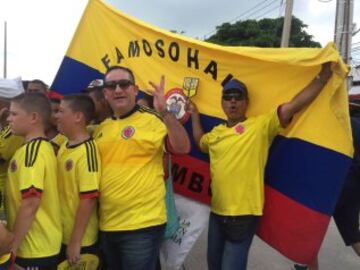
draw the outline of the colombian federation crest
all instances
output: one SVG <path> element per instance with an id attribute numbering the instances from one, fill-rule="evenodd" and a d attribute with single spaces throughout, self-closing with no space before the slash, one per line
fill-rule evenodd
<path id="1" fill-rule="evenodd" d="M 134 135 L 135 131 L 134 127 L 130 126 L 126 126 L 126 128 L 125 126 L 121 132 L 122 139 L 123 137 L 126 140 L 130 138 Z"/>
<path id="2" fill-rule="evenodd" d="M 174 88 L 170 90 L 169 90 L 165 96 L 167 105 L 167 108 L 176 118 L 178 120 L 182 123 L 185 123 L 188 119 L 190 115 L 185 109 L 186 102 L 187 98 L 181 88 Z"/>
<path id="3" fill-rule="evenodd" d="M 242 134 L 245 130 L 245 128 L 242 124 L 238 124 L 235 128 L 235 132 L 238 134 Z"/>
<path id="4" fill-rule="evenodd" d="M 73 161 L 70 159 L 65 162 L 65 167 L 66 171 L 70 171 L 73 167 Z"/>

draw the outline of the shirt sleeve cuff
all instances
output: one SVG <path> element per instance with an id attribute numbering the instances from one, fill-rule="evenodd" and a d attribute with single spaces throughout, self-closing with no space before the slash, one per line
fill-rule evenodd
<path id="1" fill-rule="evenodd" d="M 41 198 L 43 190 L 40 189 L 33 186 L 30 187 L 26 189 L 21 190 L 22 198 L 25 199 L 30 197 L 34 197 Z"/>
<path id="2" fill-rule="evenodd" d="M 91 199 L 98 198 L 100 193 L 99 192 L 98 190 L 94 190 L 90 191 L 80 192 L 80 199 Z"/>

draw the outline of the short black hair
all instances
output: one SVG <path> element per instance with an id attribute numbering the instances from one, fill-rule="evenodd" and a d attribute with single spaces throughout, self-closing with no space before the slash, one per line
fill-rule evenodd
<path id="1" fill-rule="evenodd" d="M 95 106 L 93 101 L 88 95 L 84 94 L 72 94 L 74 95 L 70 95 L 64 96 L 63 102 L 68 102 L 70 109 L 74 112 L 82 112 L 85 117 L 86 124 L 88 124 L 94 119 L 95 115 Z"/>
<path id="2" fill-rule="evenodd" d="M 51 110 L 51 106 L 49 100 L 44 94 L 40 93 L 23 93 L 11 99 L 11 102 L 13 102 L 20 105 L 26 112 L 31 113 L 35 112 L 39 114 L 42 120 L 44 127 L 48 127 L 47 126 L 50 120 Z"/>
<path id="3" fill-rule="evenodd" d="M 129 75 L 130 80 L 134 85 L 135 83 L 135 78 L 134 74 L 132 70 L 126 67 L 122 66 L 112 66 L 108 68 L 104 76 L 104 83 L 107 76 L 111 71 L 116 70 L 121 70 L 126 71 Z"/>
<path id="4" fill-rule="evenodd" d="M 46 90 L 48 89 L 48 85 L 41 80 L 39 79 L 33 79 L 35 80 L 28 81 L 27 86 L 28 87 L 30 83 L 33 83 L 40 84 L 43 89 Z"/>

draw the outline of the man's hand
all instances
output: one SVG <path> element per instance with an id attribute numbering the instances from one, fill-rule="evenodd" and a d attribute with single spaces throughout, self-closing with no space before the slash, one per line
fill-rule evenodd
<path id="1" fill-rule="evenodd" d="M 66 253 L 67 259 L 68 260 L 70 265 L 73 265 L 77 263 L 80 259 L 80 255 L 81 245 L 80 243 L 70 242 L 68 246 L 67 247 Z"/>
<path id="2" fill-rule="evenodd" d="M 152 93 L 154 98 L 154 102 L 153 100 L 155 110 L 160 113 L 161 112 L 165 110 L 167 108 L 165 96 L 164 92 L 165 92 L 164 88 L 165 84 L 165 79 L 163 75 L 162 75 L 160 79 L 160 84 L 155 84 L 154 82 L 150 81 L 149 84 L 154 88 L 154 92 Z"/>
<path id="3" fill-rule="evenodd" d="M 332 75 L 331 64 L 331 62 L 327 62 L 323 64 L 322 63 L 322 68 L 319 75 L 321 81 L 326 82 L 327 82 Z"/>
<path id="4" fill-rule="evenodd" d="M 197 107 L 195 103 L 194 103 L 188 98 L 185 105 L 185 110 L 192 115 L 194 114 L 198 114 L 199 112 Z"/>

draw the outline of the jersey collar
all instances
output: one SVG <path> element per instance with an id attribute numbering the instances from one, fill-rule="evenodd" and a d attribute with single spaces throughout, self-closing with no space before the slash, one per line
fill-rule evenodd
<path id="1" fill-rule="evenodd" d="M 113 113 L 111 117 L 113 120 L 120 119 L 124 119 L 130 116 L 134 113 L 139 110 L 140 107 L 137 103 L 130 111 L 125 114 L 118 117 L 118 119 Z"/>

